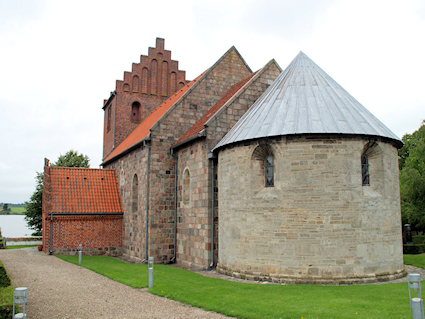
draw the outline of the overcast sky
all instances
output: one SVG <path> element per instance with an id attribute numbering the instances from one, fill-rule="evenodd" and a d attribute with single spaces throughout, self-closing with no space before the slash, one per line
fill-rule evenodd
<path id="1" fill-rule="evenodd" d="M 45 156 L 53 162 L 71 148 L 91 157 L 91 167 L 97 168 L 101 162 L 103 142 L 103 102 L 115 88 L 115 80 L 122 80 L 124 71 L 131 71 L 132 62 L 140 62 L 140 55 L 147 55 L 149 46 L 154 47 L 156 37 L 165 38 L 165 49 L 172 51 L 172 58 L 179 61 L 179 68 L 186 71 L 187 79 L 192 80 L 216 62 L 233 44 L 253 71 L 257 70 L 274 58 L 284 70 L 300 50 L 306 54 L 399 137 L 417 130 L 425 118 L 425 1 L 324 0 L 200 1 L 122 1 L 37 1 L 1 0 L 0 8 L 0 202 L 20 203 L 28 200 L 35 188 L 36 171 L 42 171 Z"/>

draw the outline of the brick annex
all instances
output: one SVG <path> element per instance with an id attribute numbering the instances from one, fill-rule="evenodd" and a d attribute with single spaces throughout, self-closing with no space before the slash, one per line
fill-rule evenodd
<path id="1" fill-rule="evenodd" d="M 164 46 L 164 39 L 157 38 L 155 48 L 149 48 L 148 55 L 142 55 L 139 63 L 133 63 L 131 72 L 127 72 L 103 105 L 104 119 L 103 169 L 84 169 L 51 167 L 46 159 L 43 199 L 43 251 L 58 254 L 74 254 L 80 242 L 86 254 L 120 255 L 135 262 L 144 262 L 151 256 L 159 263 L 176 263 L 181 266 L 206 269 L 215 266 L 219 272 L 242 278 L 283 282 L 326 283 L 355 283 L 387 280 L 405 275 L 403 264 L 397 150 L 403 143 L 399 139 L 306 56 L 301 52 L 284 71 L 273 59 L 254 73 L 233 46 L 208 69 L 192 81 L 188 80 Z"/>

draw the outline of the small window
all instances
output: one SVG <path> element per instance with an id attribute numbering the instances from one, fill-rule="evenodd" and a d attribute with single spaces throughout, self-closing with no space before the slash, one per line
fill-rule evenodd
<path id="1" fill-rule="evenodd" d="M 274 169 L 273 156 L 269 155 L 265 158 L 265 181 L 266 179 L 265 187 L 274 187 Z"/>
<path id="2" fill-rule="evenodd" d="M 110 105 L 107 110 L 107 131 L 108 133 L 111 129 L 111 105 Z"/>
<path id="3" fill-rule="evenodd" d="M 369 167 L 368 156 L 364 154 L 363 154 L 361 158 L 362 170 L 362 185 L 365 186 L 370 186 L 370 182 Z"/>
<path id="4" fill-rule="evenodd" d="M 139 120 L 139 114 L 140 104 L 138 102 L 134 102 L 132 105 L 131 121 L 134 122 L 138 122 Z"/>
<path id="5" fill-rule="evenodd" d="M 133 177 L 132 190 L 132 212 L 135 213 L 138 211 L 138 178 L 136 173 Z"/>

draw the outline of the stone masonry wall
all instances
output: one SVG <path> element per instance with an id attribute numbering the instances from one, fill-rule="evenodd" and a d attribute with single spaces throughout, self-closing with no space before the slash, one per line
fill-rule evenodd
<path id="1" fill-rule="evenodd" d="M 151 204 L 153 214 L 152 225 L 155 229 L 156 244 L 150 243 L 150 248 L 159 259 L 164 262 L 170 261 L 174 254 L 174 194 L 175 160 L 171 155 L 170 150 L 171 146 L 192 126 L 236 83 L 249 76 L 251 72 L 240 57 L 236 50 L 231 48 L 219 61 L 204 78 L 194 85 L 189 94 L 168 113 L 152 130 L 152 152 L 153 156 L 151 164 L 151 189 L 152 199 Z"/>
<path id="2" fill-rule="evenodd" d="M 123 222 L 123 255 L 128 258 L 136 262 L 139 262 L 148 257 L 146 253 L 146 192 L 147 180 L 146 176 L 147 162 L 147 147 L 139 147 L 106 167 L 116 169 L 124 213 Z M 137 182 L 136 207 L 133 207 L 134 197 L 133 185 L 135 176 L 137 176 Z M 154 230 L 149 228 L 148 235 Z M 151 240 L 148 237 L 148 242 Z"/>
<path id="3" fill-rule="evenodd" d="M 199 268 L 208 268 L 211 261 L 211 189 L 211 165 L 208 159 L 208 149 L 205 140 L 198 140 L 188 145 L 178 152 L 178 206 L 177 229 L 177 261 L 180 265 Z"/>
<path id="4" fill-rule="evenodd" d="M 191 88 L 190 93 L 177 104 L 152 129 L 150 146 L 149 201 L 149 224 L 148 255 L 154 257 L 156 262 L 168 263 L 174 256 L 174 196 L 175 160 L 170 153 L 170 147 L 217 102 L 230 87 L 244 78 L 248 77 L 251 73 L 235 49 L 230 49 L 210 71 L 207 75 Z M 144 218 L 145 214 L 140 207 L 145 207 L 146 181 L 146 161 L 147 155 L 146 148 L 139 148 L 109 164 L 104 168 L 113 168 L 117 171 L 124 212 L 124 255 L 138 261 L 143 260 L 146 256 L 144 248 L 145 229 Z M 138 185 L 138 213 L 132 213 L 132 181 L 135 173 L 141 180 Z"/>
<path id="5" fill-rule="evenodd" d="M 211 163 L 207 156 L 210 151 L 240 118 L 259 96 L 263 93 L 279 74 L 280 70 L 274 60 L 256 77 L 244 87 L 243 91 L 215 116 L 208 126 L 206 139 L 199 139 L 194 142 L 183 145 L 178 151 L 178 183 L 179 187 L 178 196 L 178 209 L 177 262 L 184 266 L 203 268 L 209 268 L 211 261 Z M 214 231 L 214 258 L 213 262 L 215 265 L 218 257 L 218 217 L 217 192 L 215 196 Z M 184 187 L 188 187 L 189 201 L 183 199 Z M 190 183 L 185 186 L 185 170 L 189 171 Z M 217 190 L 217 182 L 215 182 L 215 190 Z M 214 176 L 217 176 L 216 167 Z"/>
<path id="6" fill-rule="evenodd" d="M 219 249 L 218 271 L 238 277 L 279 282 L 320 283 L 352 283 L 391 279 L 404 275 L 402 247 L 398 165 L 397 149 L 385 140 L 358 136 L 349 137 L 312 135 L 280 137 L 239 143 L 219 151 Z M 266 152 L 258 152 L 258 148 L 269 151 L 274 158 L 274 187 L 265 187 L 263 161 L 257 157 Z M 362 186 L 361 169 L 361 155 L 365 152 L 369 155 L 371 186 Z"/>

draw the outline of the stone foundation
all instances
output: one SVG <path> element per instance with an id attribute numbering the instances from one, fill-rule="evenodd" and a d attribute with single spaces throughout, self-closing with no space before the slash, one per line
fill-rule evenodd
<path id="1" fill-rule="evenodd" d="M 405 269 L 400 270 L 390 273 L 382 273 L 378 274 L 372 273 L 362 277 L 360 276 L 356 277 L 342 276 L 327 277 L 315 276 L 295 276 L 280 274 L 268 274 L 257 272 L 245 272 L 238 270 L 227 269 L 224 267 L 217 266 L 217 271 L 218 273 L 233 277 L 246 280 L 269 282 L 281 284 L 303 284 L 326 285 L 343 285 L 366 284 L 389 281 L 405 277 L 407 273 Z"/>

